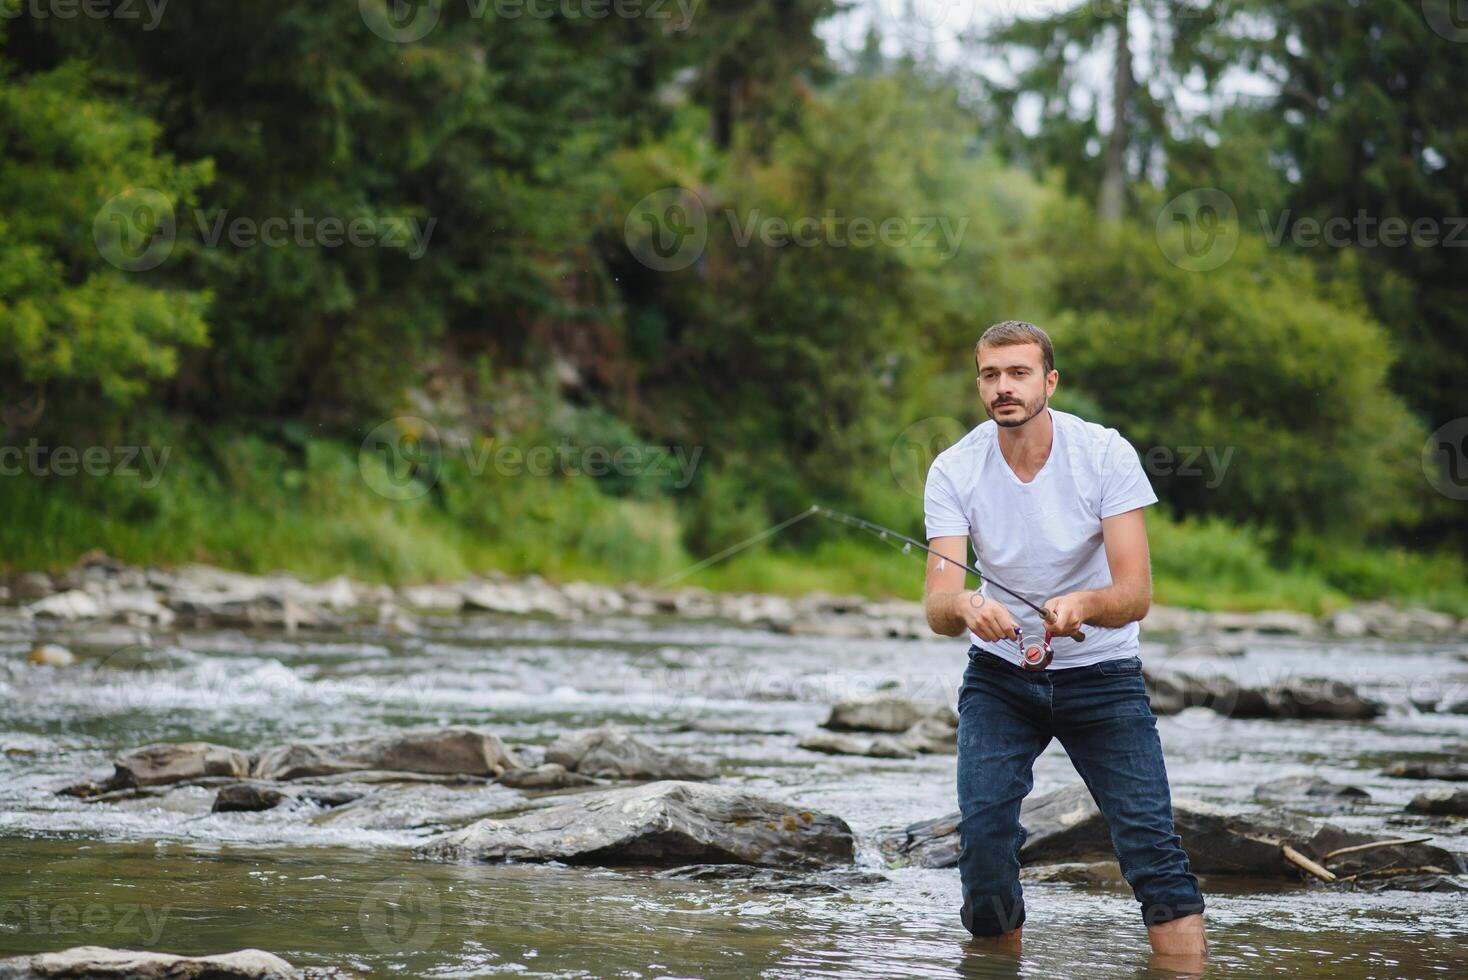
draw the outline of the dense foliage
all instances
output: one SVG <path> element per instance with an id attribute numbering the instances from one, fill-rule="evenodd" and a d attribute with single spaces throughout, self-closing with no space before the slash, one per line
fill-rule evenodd
<path id="1" fill-rule="evenodd" d="M 1177 524 L 1162 539 L 1215 543 L 1232 528 L 1253 560 L 1280 570 L 1322 568 L 1330 588 L 1375 595 L 1402 584 L 1336 568 L 1359 550 L 1468 540 L 1463 505 L 1431 490 L 1418 457 L 1428 432 L 1462 411 L 1464 253 L 1443 246 L 1300 248 L 1294 222 L 1357 213 L 1448 220 L 1466 204 L 1462 46 L 1434 31 L 1415 2 L 1239 4 L 1218 15 L 1186 2 L 1092 5 L 1042 21 L 1003 22 L 978 46 L 1017 65 L 1002 78 L 884 56 L 877 40 L 844 63 L 816 37 L 831 0 L 765 0 L 643 5 L 637 17 L 506 16 L 495 4 L 416 4 L 408 21 L 373 14 L 374 4 L 176 2 L 136 17 L 37 17 L 38 6 L 3 0 L 11 16 L 0 21 L 0 419 L 7 444 L 84 445 L 165 440 L 177 455 L 157 487 L 29 473 L 0 481 L 10 512 L 57 531 L 50 546 L 4 538 L 0 564 L 63 564 L 92 544 L 143 560 L 213 560 L 416 578 L 493 565 L 550 571 L 595 565 L 650 578 L 741 539 L 821 498 L 912 529 L 920 517 L 909 464 L 983 418 L 972 389 L 972 342 L 988 323 L 1017 316 L 1051 328 L 1059 345 L 1063 406 L 1114 424 L 1155 461 L 1152 478 Z M 700 455 L 686 476 L 645 470 L 527 480 L 484 469 L 485 452 L 555 445 L 673 447 Z M 436 463 L 411 502 L 382 499 L 358 446 L 388 418 L 427 416 Z M 1234 207 L 1223 262 L 1198 261 L 1186 228 L 1157 219 L 1181 194 L 1215 187 Z M 1233 98 L 1223 81 L 1242 73 L 1273 86 L 1269 98 Z M 1125 61 L 1128 78 L 1081 70 L 1093 54 Z M 830 533 L 801 525 L 790 541 L 822 549 Z M 1181 462 L 1194 448 L 1217 472 L 1193 474 Z M 1040 127 L 1018 123 L 1031 99 Z"/>

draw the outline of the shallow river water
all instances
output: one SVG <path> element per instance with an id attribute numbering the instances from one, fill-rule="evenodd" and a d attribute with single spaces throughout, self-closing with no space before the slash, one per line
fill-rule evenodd
<path id="1" fill-rule="evenodd" d="M 76 647 L 79 663 L 59 670 L 25 664 L 26 643 L 0 645 L 0 955 L 91 944 L 195 954 L 258 946 L 300 965 L 375 975 L 577 977 L 1155 977 L 1137 905 L 1124 888 L 1028 884 L 1025 947 L 1019 956 L 972 947 L 959 921 L 957 872 L 884 868 L 870 842 L 872 833 L 953 810 L 954 757 L 888 760 L 817 755 L 795 747 L 839 699 L 879 690 L 954 700 L 967 649 L 961 640 L 853 640 L 787 636 L 733 624 L 618 618 L 566 622 L 489 616 L 428 619 L 424 635 L 403 638 L 372 629 L 294 637 L 224 631 L 185 633 L 122 650 Z M 481 726 L 516 746 L 544 745 L 563 730 L 616 720 L 655 744 L 717 761 L 726 782 L 845 818 L 862 840 L 858 872 L 815 874 L 801 888 L 748 882 L 667 880 L 650 871 L 442 864 L 413 860 L 408 849 L 436 831 L 515 806 L 522 795 L 501 787 L 424 787 L 399 811 L 370 820 L 312 819 L 293 809 L 210 815 L 205 788 L 160 800 L 90 803 L 54 794 L 62 785 L 104 775 L 119 752 L 148 742 L 201 739 L 253 750 L 273 743 L 451 724 Z M 1329 820 L 1386 836 L 1422 832 L 1455 851 L 1468 851 L 1468 825 L 1402 816 L 1403 804 L 1425 785 L 1378 775 L 1386 762 L 1464 753 L 1468 716 L 1420 712 L 1412 702 L 1468 700 L 1468 646 L 1325 642 L 1262 637 L 1241 640 L 1245 655 L 1197 661 L 1195 648 L 1144 642 L 1144 661 L 1180 656 L 1252 682 L 1290 676 L 1338 676 L 1389 706 L 1374 722 L 1235 721 L 1198 707 L 1159 721 L 1175 795 L 1249 811 L 1254 785 L 1275 777 L 1311 773 L 1367 788 L 1373 799 Z M 1330 891 L 1290 883 L 1207 877 L 1212 974 L 1221 976 L 1426 977 L 1468 975 L 1468 895 Z M 1065 754 L 1054 744 L 1036 764 L 1036 793 L 1076 781 Z"/>

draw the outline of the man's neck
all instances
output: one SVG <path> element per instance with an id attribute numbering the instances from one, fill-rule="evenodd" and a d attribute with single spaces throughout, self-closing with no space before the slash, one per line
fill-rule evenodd
<path id="1" fill-rule="evenodd" d="M 1054 426 L 1048 405 L 1021 426 L 1012 427 L 998 426 L 999 447 L 1004 458 L 1019 479 L 1027 484 L 1043 468 L 1052 448 Z"/>

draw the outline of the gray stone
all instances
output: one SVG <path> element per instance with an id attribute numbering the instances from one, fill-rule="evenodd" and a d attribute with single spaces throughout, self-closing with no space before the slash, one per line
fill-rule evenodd
<path id="1" fill-rule="evenodd" d="M 70 978 L 92 980 L 116 977 L 137 980 L 272 980 L 297 977 L 301 974 L 282 958 L 257 949 L 246 949 L 228 953 L 197 957 L 187 957 L 161 953 L 112 949 L 94 946 L 81 946 L 61 951 L 0 960 L 0 977 L 4 980 L 27 980 L 31 978 Z"/>
<path id="2" fill-rule="evenodd" d="M 1204 677 L 1178 671 L 1146 667 L 1144 676 L 1154 713 L 1161 715 L 1174 714 L 1188 707 L 1205 707 L 1228 717 L 1251 719 L 1310 719 L 1367 720 L 1379 716 L 1384 708 L 1378 703 L 1363 697 L 1348 685 L 1332 679 L 1292 679 L 1267 687 L 1248 687 L 1221 673 Z"/>
<path id="3" fill-rule="evenodd" d="M 1388 777 L 1423 780 L 1468 781 L 1468 764 L 1449 761 L 1398 761 L 1388 766 L 1382 773 Z"/>
<path id="4" fill-rule="evenodd" d="M 285 801 L 288 797 L 278 790 L 257 784 L 242 783 L 223 787 L 217 793 L 211 809 L 213 813 L 228 812 L 252 812 L 272 809 Z"/>
<path id="5" fill-rule="evenodd" d="M 900 737 L 888 735 L 870 736 L 858 736 L 832 732 L 817 732 L 802 737 L 798 744 L 800 748 L 827 754 L 861 756 L 884 758 L 914 758 L 918 751 L 902 743 Z"/>
<path id="6" fill-rule="evenodd" d="M 44 598 L 52 594 L 55 589 L 54 585 L 50 577 L 44 573 L 32 571 L 23 573 L 17 576 L 12 580 L 10 589 L 14 598 L 21 601 L 31 601 Z"/>
<path id="7" fill-rule="evenodd" d="M 71 590 L 51 595 L 33 602 L 26 607 L 33 616 L 69 621 L 99 617 L 103 609 L 94 597 L 80 590 Z"/>
<path id="8" fill-rule="evenodd" d="M 682 781 L 659 782 L 579 795 L 559 804 L 506 819 L 487 819 L 439 837 L 418 848 L 419 855 L 430 859 L 496 862 L 560 862 L 607 866 L 685 865 L 692 863 L 749 864 L 786 868 L 816 868 L 851 864 L 854 859 L 854 838 L 848 825 L 839 818 L 770 800 L 728 787 Z"/>
<path id="9" fill-rule="evenodd" d="M 463 775 L 496 778 L 508 770 L 519 767 L 519 762 L 496 736 L 458 727 L 333 742 L 288 744 L 264 750 L 255 761 L 251 774 L 255 779 L 288 780 L 370 770 L 445 775 Z"/>
<path id="10" fill-rule="evenodd" d="M 586 776 L 616 779 L 710 779 L 717 775 L 716 770 L 707 763 L 678 754 L 664 752 L 637 739 L 619 725 L 604 725 L 598 728 L 563 734 L 546 749 L 545 760 Z"/>
<path id="11" fill-rule="evenodd" d="M 906 732 L 920 721 L 934 719 L 953 727 L 957 725 L 956 711 L 944 702 L 933 700 L 918 700 L 890 695 L 844 701 L 833 707 L 829 716 L 822 726 L 833 731 L 852 731 L 898 733 Z"/>
<path id="12" fill-rule="evenodd" d="M 498 778 L 499 784 L 518 789 L 556 789 L 590 785 L 596 782 L 593 778 L 568 770 L 565 766 L 555 763 L 545 763 L 537 766 L 513 769 L 508 770 Z"/>
<path id="13" fill-rule="evenodd" d="M 1364 801 L 1370 799 L 1370 793 L 1360 787 L 1333 783 L 1318 776 L 1301 775 L 1280 778 L 1261 784 L 1255 788 L 1253 795 L 1258 800 L 1319 800 Z"/>
<path id="14" fill-rule="evenodd" d="M 1468 789 L 1432 788 L 1418 794 L 1407 804 L 1406 811 L 1413 813 L 1444 816 L 1468 816 Z"/>
<path id="15" fill-rule="evenodd" d="M 1095 887 L 1126 885 L 1116 862 L 1086 862 L 1077 862 L 1047 865 L 1036 865 L 1023 868 L 1020 874 L 1021 881 L 1033 883 L 1062 883 Z"/>
<path id="16" fill-rule="evenodd" d="M 402 588 L 397 592 L 404 605 L 411 609 L 456 612 L 464 607 L 465 601 L 461 590 L 448 586 L 422 585 Z"/>
<path id="17" fill-rule="evenodd" d="M 1283 857 L 1282 845 L 1289 844 L 1341 876 L 1392 867 L 1438 867 L 1442 873 L 1456 873 L 1462 866 L 1459 858 L 1443 849 L 1420 843 L 1383 847 L 1329 859 L 1325 856 L 1338 849 L 1378 841 L 1379 837 L 1346 830 L 1283 811 L 1233 815 L 1196 801 L 1174 800 L 1174 823 L 1194 872 L 1298 878 L 1301 871 Z M 1019 854 L 1023 865 L 1115 860 L 1108 830 L 1085 786 L 1077 784 L 1023 802 L 1020 821 L 1028 834 Z M 925 867 L 948 867 L 956 864 L 959 850 L 958 813 L 919 823 L 878 837 L 878 846 L 889 861 Z"/>
<path id="18" fill-rule="evenodd" d="M 240 750 L 205 742 L 157 743 L 136 749 L 117 760 L 110 788 L 158 786 L 210 777 L 243 777 L 249 774 L 249 756 Z"/>

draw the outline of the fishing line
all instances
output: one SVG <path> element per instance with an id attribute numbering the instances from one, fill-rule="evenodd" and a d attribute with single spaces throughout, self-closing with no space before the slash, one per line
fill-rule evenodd
<path id="1" fill-rule="evenodd" d="M 986 583 L 998 589 L 1032 609 L 1048 624 L 1054 622 L 1054 614 L 1026 597 L 985 575 L 973 566 L 961 560 L 944 555 L 916 540 L 884 526 L 813 503 L 809 509 L 765 529 L 699 562 L 654 583 L 652 588 L 659 588 L 734 555 L 811 516 L 819 515 L 839 523 L 866 531 L 905 554 L 910 554 L 916 548 L 939 559 L 941 571 L 945 562 L 952 562 L 977 578 L 981 585 Z M 1054 656 L 1050 646 L 1051 635 L 1047 629 L 1043 640 L 1028 638 L 1016 627 L 1023 665 L 1028 669 L 1043 670 Z M 1078 643 L 1085 639 L 1084 632 L 1077 631 L 1072 636 Z"/>
<path id="2" fill-rule="evenodd" d="M 780 522 L 697 563 L 670 575 L 652 584 L 651 588 L 661 588 L 667 584 L 681 579 L 743 550 L 802 520 L 814 515 L 817 511 L 813 508 Z"/>

